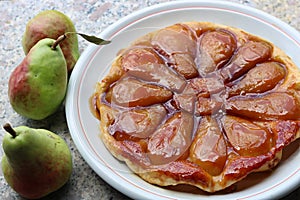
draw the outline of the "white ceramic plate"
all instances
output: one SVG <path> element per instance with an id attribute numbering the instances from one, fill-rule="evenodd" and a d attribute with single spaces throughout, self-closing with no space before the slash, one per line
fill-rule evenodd
<path id="1" fill-rule="evenodd" d="M 177 1 L 157 5 L 136 12 L 124 18 L 107 28 L 99 37 L 112 40 L 111 44 L 103 46 L 90 45 L 80 57 L 70 78 L 66 104 L 66 112 L 68 125 L 73 139 L 83 157 L 86 161 L 101 178 L 121 192 L 135 199 L 215 199 L 275 199 L 287 194 L 300 185 L 300 156 L 299 139 L 285 151 L 285 157 L 277 168 L 270 174 L 263 173 L 250 175 L 238 185 L 238 190 L 232 193 L 226 194 L 219 193 L 217 194 L 195 193 L 185 190 L 180 192 L 155 186 L 147 183 L 132 173 L 125 164 L 115 159 L 107 150 L 99 138 L 99 121 L 95 118 L 90 110 L 89 99 L 94 91 L 96 82 L 101 80 L 106 74 L 119 49 L 125 48 L 135 39 L 149 32 L 175 23 L 189 21 L 207 21 L 237 27 L 256 35 L 263 37 L 277 45 L 289 55 L 298 66 L 300 66 L 300 33 L 276 18 L 257 10 L 237 4 L 221 1 Z"/>

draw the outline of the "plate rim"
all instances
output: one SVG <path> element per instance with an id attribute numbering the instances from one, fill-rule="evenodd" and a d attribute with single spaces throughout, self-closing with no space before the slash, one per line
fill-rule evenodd
<path id="1" fill-rule="evenodd" d="M 113 31 L 116 34 L 122 31 L 124 27 L 120 29 L 119 26 L 127 24 L 125 27 L 129 26 L 128 21 L 130 19 L 135 19 L 134 23 L 139 20 L 135 18 L 143 18 L 147 16 L 152 15 L 165 9 L 184 9 L 181 7 L 196 6 L 211 6 L 219 8 L 230 7 L 231 10 L 238 9 L 242 9 L 243 13 L 250 14 L 246 12 L 252 13 L 259 14 L 259 17 L 266 17 L 268 18 L 263 20 L 269 20 L 277 22 L 276 26 L 285 32 L 285 29 L 289 31 L 289 36 L 292 35 L 292 39 L 300 46 L 300 42 L 294 38 L 295 35 L 300 36 L 300 34 L 295 29 L 279 19 L 269 14 L 252 7 L 245 6 L 241 4 L 225 1 L 181 1 L 167 2 L 154 5 L 134 12 L 117 21 L 113 24 L 106 28 L 100 35 L 100 37 L 106 36 Z M 80 68 L 85 61 L 92 57 L 101 48 L 94 45 L 89 45 L 84 51 L 81 55 L 84 59 L 79 58 L 78 62 L 77 62 L 69 80 L 68 91 L 66 97 L 66 108 L 65 106 L 67 122 L 71 136 L 74 142 L 80 153 L 84 159 L 93 170 L 103 179 L 109 184 L 116 189 L 128 196 L 134 198 L 150 198 L 154 196 L 145 195 L 140 193 L 137 194 L 135 189 L 131 189 L 126 187 L 118 182 L 119 181 L 113 179 L 106 173 L 108 169 L 102 169 L 101 168 L 102 172 L 100 176 L 98 169 L 94 164 L 97 160 L 90 154 L 94 153 L 83 148 L 83 144 L 79 137 L 80 132 L 73 129 L 72 121 L 74 120 L 72 115 L 68 114 L 72 112 L 74 103 L 74 99 L 72 97 L 72 92 L 74 92 L 76 84 L 76 75 L 78 75 L 81 69 Z M 279 198 L 284 195 L 299 187 L 300 181 L 298 181 L 299 183 L 292 186 L 290 184 L 289 190 L 282 191 L 279 189 L 273 194 L 275 198 Z M 295 173 L 299 173 L 300 178 L 300 167 Z M 154 193 L 156 198 L 161 198 L 156 196 L 158 194 Z M 252 197 L 244 197 L 249 199 Z M 165 199 L 165 196 L 160 197 Z M 272 191 L 272 188 L 268 189 Z"/>

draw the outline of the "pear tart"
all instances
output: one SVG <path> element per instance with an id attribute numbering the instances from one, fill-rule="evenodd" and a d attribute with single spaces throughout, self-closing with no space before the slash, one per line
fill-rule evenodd
<path id="1" fill-rule="evenodd" d="M 131 170 L 147 182 L 161 186 L 184 184 L 195 186 L 207 192 L 214 192 L 224 189 L 246 177 L 251 172 L 264 171 L 274 168 L 281 159 L 283 148 L 299 138 L 300 114 L 300 71 L 284 52 L 266 40 L 236 28 L 205 22 L 187 22 L 172 25 L 147 34 L 133 42 L 128 48 L 121 50 L 113 62 L 109 73 L 97 85 L 93 98 L 93 108 L 100 121 L 101 138 L 109 151 L 118 159 L 125 162 Z"/>

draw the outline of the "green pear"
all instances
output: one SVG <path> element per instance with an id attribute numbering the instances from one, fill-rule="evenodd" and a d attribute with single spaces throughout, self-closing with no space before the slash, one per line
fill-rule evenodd
<path id="1" fill-rule="evenodd" d="M 59 107 L 63 101 L 66 93 L 68 76 L 65 59 L 59 45 L 52 49 L 52 45 L 56 41 L 50 38 L 46 38 L 39 41 L 36 45 L 32 47 L 30 51 L 20 64 L 20 65 L 15 68 L 10 77 L 8 85 L 8 94 L 11 105 L 16 112 L 28 118 L 38 120 L 44 119 L 54 113 Z"/>
<path id="2" fill-rule="evenodd" d="M 4 155 L 2 158 L 2 169 L 4 177 L 8 184 L 18 193 L 22 196 L 29 199 L 38 199 L 61 188 L 70 178 L 72 171 L 72 156 L 67 144 L 61 137 L 52 132 L 45 129 L 35 129 L 25 126 L 21 126 L 13 128 L 8 124 L 3 126 L 7 132 L 3 139 L 2 146 L 4 151 Z"/>
<path id="3" fill-rule="evenodd" d="M 44 38 L 48 38 L 57 39 L 61 35 L 67 32 L 76 32 L 74 25 L 70 18 L 64 14 L 58 11 L 54 10 L 47 10 L 39 13 L 34 17 L 27 23 L 25 32 L 23 36 L 22 41 L 23 49 L 26 55 L 27 55 L 31 48 L 40 40 Z M 78 37 L 76 34 L 72 34 L 61 43 L 61 48 L 64 54 L 67 64 L 68 72 L 71 72 L 79 57 Z"/>

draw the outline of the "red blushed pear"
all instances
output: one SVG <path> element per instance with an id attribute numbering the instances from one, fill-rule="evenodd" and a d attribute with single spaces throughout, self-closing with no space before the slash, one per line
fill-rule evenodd
<path id="1" fill-rule="evenodd" d="M 10 76 L 8 90 L 8 94 L 10 102 L 14 110 L 21 115 L 34 120 L 41 120 L 53 114 L 59 107 L 63 101 L 66 93 L 68 72 L 67 72 L 66 61 L 59 45 L 53 48 L 52 46 L 56 41 L 52 39 L 46 38 L 41 40 L 33 47 L 31 49 L 19 66 L 17 66 Z"/>
<path id="2" fill-rule="evenodd" d="M 4 152 L 2 159 L 1 165 L 4 177 L 8 184 L 18 193 L 22 196 L 28 199 L 37 199 L 45 196 L 61 188 L 70 178 L 72 171 L 72 160 L 71 153 L 65 141 L 61 137 L 50 131 L 43 129 L 35 129 L 25 126 L 20 126 L 13 128 L 8 124 L 6 124 L 2 127 L 5 129 L 6 133 L 3 139 L 2 145 Z"/>
<path id="3" fill-rule="evenodd" d="M 27 55 L 32 47 L 40 40 L 46 38 L 56 39 L 67 32 L 76 32 L 74 25 L 70 18 L 64 14 L 58 11 L 54 10 L 47 10 L 39 13 L 34 17 L 27 23 L 25 32 L 22 39 L 22 43 L 24 52 Z M 67 68 L 69 73 L 71 72 L 79 57 L 80 56 L 78 44 L 78 38 L 76 34 L 72 34 L 61 44 L 61 48 L 65 57 L 67 64 Z"/>

